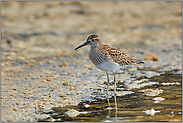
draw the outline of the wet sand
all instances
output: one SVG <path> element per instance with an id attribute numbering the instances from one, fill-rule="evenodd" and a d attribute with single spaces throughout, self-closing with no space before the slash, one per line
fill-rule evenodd
<path id="1" fill-rule="evenodd" d="M 154 76 L 159 76 L 167 71 L 177 71 L 173 74 L 182 74 L 181 61 L 182 57 L 181 52 L 181 2 L 1 2 L 2 17 L 1 64 L 1 117 L 3 122 L 22 121 L 35 121 L 48 117 L 47 115 L 39 113 L 39 111 L 49 111 L 54 107 L 62 107 L 70 105 L 77 105 L 82 101 L 96 101 L 96 99 L 105 99 L 106 79 L 105 72 L 99 70 L 89 61 L 88 56 L 89 46 L 76 51 L 74 49 L 86 40 L 87 36 L 91 34 L 98 34 L 103 42 L 109 44 L 118 48 L 126 54 L 131 57 L 145 60 L 144 66 L 129 66 L 117 72 L 117 79 L 119 83 L 124 83 L 126 90 L 130 91 L 134 88 L 141 89 L 144 85 L 151 84 L 148 80 Z M 135 79 L 139 79 L 142 84 L 137 86 Z M 110 75 L 111 85 L 111 91 L 113 87 L 112 75 Z M 96 89 L 99 89 L 99 96 L 94 94 Z M 144 82 L 142 79 L 148 79 Z M 169 82 L 172 82 L 170 78 Z"/>

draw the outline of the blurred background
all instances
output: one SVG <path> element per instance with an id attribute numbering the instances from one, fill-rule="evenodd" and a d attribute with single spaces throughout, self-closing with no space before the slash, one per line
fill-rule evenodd
<path id="1" fill-rule="evenodd" d="M 71 52 L 77 46 L 86 40 L 89 34 L 98 34 L 103 42 L 110 44 L 119 48 L 126 53 L 132 48 L 137 45 L 144 46 L 149 46 L 160 45 L 169 40 L 175 40 L 169 42 L 176 42 L 180 45 L 181 27 L 181 2 L 122 2 L 118 1 L 110 2 L 68 2 L 2 2 L 2 46 L 2 59 L 3 61 L 7 59 L 6 55 L 3 52 L 7 50 L 13 50 L 13 55 L 8 58 L 13 60 L 18 59 L 23 60 L 29 58 L 52 54 L 56 48 L 64 52 Z M 85 50 L 89 48 L 84 48 Z"/>
<path id="2" fill-rule="evenodd" d="M 76 105 L 81 101 L 80 98 L 87 100 L 93 92 L 92 88 L 106 88 L 106 78 L 105 73 L 95 68 L 88 58 L 89 45 L 77 51 L 74 50 L 77 46 L 86 41 L 87 37 L 91 34 L 98 34 L 103 42 L 116 47 L 129 56 L 135 58 L 144 60 L 145 64 L 140 68 L 127 68 L 120 72 L 123 74 L 116 74 L 120 83 L 125 82 L 130 86 L 126 80 L 132 81 L 132 88 L 135 88 L 132 77 L 138 78 L 150 78 L 154 76 L 158 76 L 169 71 L 179 76 L 176 79 L 170 76 L 171 79 L 164 79 L 168 81 L 177 81 L 181 83 L 182 66 L 181 59 L 182 58 L 181 51 L 182 17 L 182 2 L 125 2 L 121 1 L 101 2 L 85 2 L 87 1 L 78 2 L 57 1 L 51 2 L 35 2 L 29 1 L 25 2 L 15 1 L 2 1 L 1 5 L 1 85 L 2 90 L 1 105 L 2 121 L 6 122 L 17 121 L 37 121 L 37 119 L 43 119 L 48 117 L 44 114 L 39 115 L 35 113 L 35 107 L 43 109 L 50 109 L 54 107 L 72 104 Z M 178 114 L 178 119 L 171 117 L 169 121 L 181 121 L 181 116 L 177 113 L 181 111 L 181 85 L 176 85 L 175 88 L 180 90 L 175 90 L 168 88 L 169 92 L 164 91 L 164 97 L 166 100 L 165 105 L 171 103 L 174 107 L 166 112 L 165 120 L 169 115 L 172 110 Z M 140 113 L 144 113 L 140 110 L 149 110 L 152 99 L 148 97 L 149 102 L 146 108 L 138 107 Z M 174 101 L 170 101 L 168 95 L 175 97 Z M 144 82 L 144 79 L 142 83 L 151 85 L 148 80 Z M 155 80 L 159 82 L 161 78 Z M 150 118 L 143 121 L 152 120 Z M 132 114 L 140 114 L 136 112 Z M 141 88 L 141 85 L 137 88 Z"/>

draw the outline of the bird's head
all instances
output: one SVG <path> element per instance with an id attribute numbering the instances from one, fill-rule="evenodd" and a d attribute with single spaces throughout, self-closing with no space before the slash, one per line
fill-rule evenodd
<path id="1" fill-rule="evenodd" d="M 98 47 L 101 43 L 100 39 L 98 35 L 91 35 L 86 39 L 88 40 L 76 48 L 74 49 L 76 50 L 84 46 L 89 45 L 92 47 Z"/>

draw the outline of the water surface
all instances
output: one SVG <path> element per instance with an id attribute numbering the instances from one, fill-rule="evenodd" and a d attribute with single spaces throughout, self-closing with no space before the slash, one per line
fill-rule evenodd
<path id="1" fill-rule="evenodd" d="M 83 122 L 116 122 L 114 121 L 123 122 L 139 121 L 150 122 L 154 122 L 161 121 L 168 122 L 166 121 L 173 122 L 182 122 L 182 75 L 180 74 L 166 73 L 159 76 L 152 77 L 147 81 L 155 82 L 159 82 L 150 86 L 145 86 L 139 89 L 133 89 L 131 90 L 133 93 L 120 96 L 113 96 L 109 99 L 111 108 L 110 110 L 107 99 L 97 99 L 97 101 L 91 102 L 85 101 L 87 102 L 81 102 L 78 106 L 56 107 L 52 108 L 53 112 L 47 113 L 50 117 L 38 121 L 50 121 L 50 119 L 53 121 L 60 121 Z"/>

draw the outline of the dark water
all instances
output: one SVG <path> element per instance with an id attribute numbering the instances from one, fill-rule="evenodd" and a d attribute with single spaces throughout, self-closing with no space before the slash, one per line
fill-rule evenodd
<path id="1" fill-rule="evenodd" d="M 81 102 L 78 106 L 56 107 L 52 109 L 55 112 L 50 113 L 50 117 L 56 121 L 86 122 L 122 122 L 130 122 L 134 121 L 141 122 L 158 122 L 156 121 L 165 122 L 181 122 L 182 120 L 182 76 L 183 75 L 179 74 L 165 73 L 167 74 L 163 74 L 160 76 L 156 76 L 149 79 L 149 81 L 155 82 L 159 82 L 160 83 L 149 86 L 146 86 L 142 88 L 138 89 L 135 89 L 131 90 L 135 93 L 125 95 L 123 96 L 114 96 L 110 98 L 110 104 L 112 108 L 113 109 L 108 109 L 109 105 L 108 104 L 107 99 L 98 99 L 98 101 L 92 102 Z M 155 96 L 148 96 L 143 92 L 139 91 L 141 90 L 148 89 L 156 90 L 158 88 L 160 91 L 162 88 L 163 92 Z M 156 97 L 160 97 L 164 98 L 164 100 L 159 102 L 160 103 L 154 103 L 154 100 L 151 100 Z M 76 116 L 77 117 L 71 117 L 65 113 L 71 109 L 72 109 L 76 112 L 74 113 L 70 113 L 72 114 Z M 160 111 L 154 114 L 146 114 L 144 111 L 150 110 L 153 109 L 156 111 Z M 50 118 L 46 118 L 48 119 L 38 120 L 41 121 L 50 121 Z M 169 85 L 165 85 L 161 83 L 169 83 Z M 90 107 L 85 107 L 86 104 L 90 105 L 88 106 Z M 175 83 L 179 83 L 180 84 L 175 84 Z M 77 112 L 81 112 L 80 114 Z M 150 92 L 145 92 L 148 93 Z"/>

